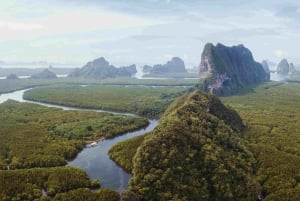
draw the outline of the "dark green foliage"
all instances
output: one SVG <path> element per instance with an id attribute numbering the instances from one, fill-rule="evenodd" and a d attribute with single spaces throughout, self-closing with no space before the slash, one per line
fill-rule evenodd
<path id="1" fill-rule="evenodd" d="M 58 136 L 62 136 L 71 139 L 75 138 L 76 139 L 82 139 L 91 140 L 96 139 L 100 137 L 106 138 L 110 138 L 115 137 L 126 132 L 132 131 L 144 127 L 148 126 L 148 120 L 145 118 L 121 115 L 116 115 L 108 113 L 99 113 L 76 111 L 78 112 L 73 112 L 73 118 L 67 118 L 62 124 L 51 127 L 49 129 L 50 132 Z M 79 121 L 80 114 L 83 114 L 86 113 L 85 118 Z"/>
<path id="2" fill-rule="evenodd" d="M 56 167 L 54 168 L 38 168 L 18 170 L 0 170 L 0 200 L 3 201 L 20 200 L 18 201 L 31 200 L 42 197 L 42 189 L 44 189 L 48 196 L 55 196 L 57 193 L 66 192 L 73 189 L 82 188 L 88 188 L 92 185 L 87 175 L 84 171 L 77 168 L 71 167 Z"/>
<path id="3" fill-rule="evenodd" d="M 133 169 L 133 176 L 130 182 L 130 186 L 129 190 L 136 194 L 142 200 L 254 200 L 256 193 L 256 183 L 252 177 L 255 161 L 251 154 L 245 147 L 239 133 L 234 132 L 243 127 L 239 117 L 234 118 L 240 120 L 234 124 L 226 125 L 222 118 L 237 115 L 223 106 L 219 106 L 221 103 L 216 97 L 199 92 L 195 92 L 176 101 L 169 108 L 164 114 L 158 127 L 146 138 L 138 149 L 134 158 Z M 217 111 L 217 108 L 222 108 L 222 111 Z"/>
<path id="4" fill-rule="evenodd" d="M 139 200 L 137 196 L 137 195 L 130 191 L 126 191 L 122 193 L 121 197 L 121 201 L 137 201 Z"/>
<path id="5" fill-rule="evenodd" d="M 54 197 L 53 201 L 119 201 L 120 199 L 120 195 L 115 191 L 108 189 L 101 189 L 97 192 L 91 192 L 89 189 L 85 188 L 79 188 L 81 189 L 72 190 L 68 192 L 59 194 Z"/>
<path id="6" fill-rule="evenodd" d="M 299 200 L 300 192 L 299 184 L 300 166 L 300 101 L 300 85 L 296 84 L 280 84 L 275 82 L 268 84 L 262 85 L 256 88 L 254 93 L 240 96 L 235 96 L 221 99 L 221 100 L 238 111 L 247 126 L 244 135 L 249 141 L 249 147 L 257 159 L 257 180 L 261 183 L 264 201 L 291 200 Z"/>
<path id="7" fill-rule="evenodd" d="M 71 86 L 67 87 L 64 86 L 60 87 L 38 88 L 25 92 L 24 98 L 26 99 L 64 105 L 86 108 L 101 109 L 124 112 L 130 112 L 149 117 L 158 117 L 176 97 L 183 95 L 188 90 L 184 88 L 158 87 L 140 87 L 126 86 L 128 87 L 120 86 L 95 86 L 79 87 Z"/>
<path id="8" fill-rule="evenodd" d="M 45 167 L 61 166 L 66 164 L 66 159 L 74 158 L 79 151 L 84 147 L 84 140 L 92 140 L 102 138 L 109 138 L 133 130 L 146 126 L 149 122 L 144 118 L 115 115 L 103 113 L 76 111 L 64 111 L 60 109 L 50 108 L 33 104 L 25 103 L 21 103 L 13 101 L 8 101 L 0 105 L 0 169 L 7 169 L 7 164 L 11 169 L 20 168 Z M 90 126 L 93 130 L 87 130 Z"/>
<path id="9" fill-rule="evenodd" d="M 125 140 L 114 145 L 109 151 L 109 156 L 115 161 L 124 169 L 128 172 L 132 172 L 133 165 L 133 161 L 132 160 L 134 155 L 135 155 L 137 148 L 138 147 L 140 146 L 146 136 L 147 135 L 141 135 L 143 136 L 139 136 L 126 140 Z"/>

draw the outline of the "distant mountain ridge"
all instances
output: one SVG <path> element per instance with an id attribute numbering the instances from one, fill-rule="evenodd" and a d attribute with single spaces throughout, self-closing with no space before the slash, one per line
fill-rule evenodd
<path id="1" fill-rule="evenodd" d="M 101 79 L 119 77 L 130 77 L 137 73 L 136 66 L 137 65 L 132 65 L 118 68 L 114 67 L 116 66 L 110 65 L 108 61 L 106 61 L 104 57 L 101 57 L 89 62 L 81 68 L 74 71 L 69 74 L 68 77 L 79 77 L 90 78 Z"/>
<path id="2" fill-rule="evenodd" d="M 202 88 L 204 91 L 213 93 L 217 95 L 222 96 L 231 95 L 238 92 L 241 89 L 250 85 L 261 83 L 270 80 L 270 72 L 266 69 L 265 71 L 262 65 L 254 60 L 251 51 L 242 45 L 228 47 L 220 43 L 215 46 L 210 43 L 205 45 L 201 58 L 201 62 L 199 66 L 199 72 L 200 78 L 203 82 Z"/>
<path id="3" fill-rule="evenodd" d="M 293 63 L 288 63 L 287 59 L 282 59 L 278 65 L 277 68 L 277 73 L 281 75 L 293 75 L 297 73 L 297 71 Z"/>
<path id="4" fill-rule="evenodd" d="M 186 73 L 187 71 L 185 67 L 185 63 L 184 62 L 181 58 L 177 57 L 173 57 L 172 59 L 165 64 L 157 64 L 152 67 L 148 65 L 145 65 L 143 68 L 143 72 L 152 73 Z"/>
<path id="5" fill-rule="evenodd" d="M 31 76 L 30 78 L 35 79 L 53 79 L 57 78 L 56 74 L 48 69 L 46 69 L 41 72 L 37 74 Z"/>

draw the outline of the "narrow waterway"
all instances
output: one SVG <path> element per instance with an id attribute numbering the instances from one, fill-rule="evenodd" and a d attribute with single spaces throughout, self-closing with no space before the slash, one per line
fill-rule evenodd
<path id="1" fill-rule="evenodd" d="M 101 182 L 101 187 L 110 188 L 121 192 L 127 189 L 128 181 L 130 179 L 131 175 L 126 172 L 113 161 L 109 158 L 108 154 L 108 150 L 115 144 L 126 139 L 141 135 L 151 131 L 157 126 L 159 120 L 149 120 L 150 124 L 145 128 L 132 132 L 125 133 L 124 135 L 115 138 L 102 141 L 98 142 L 96 146 L 88 148 L 84 148 L 77 156 L 76 158 L 68 163 L 69 166 L 73 166 L 81 168 L 85 170 L 91 179 L 99 179 Z M 116 114 L 129 115 L 135 115 L 130 113 L 120 113 L 100 110 L 84 109 L 63 106 L 52 104 L 48 104 L 37 102 L 24 100 L 23 95 L 25 91 L 30 89 L 26 89 L 0 95 L 0 104 L 8 100 L 8 99 L 15 100 L 21 102 L 27 102 L 34 103 L 45 106 L 52 107 L 60 108 L 66 110 L 81 110 L 86 111 L 107 112 Z"/>

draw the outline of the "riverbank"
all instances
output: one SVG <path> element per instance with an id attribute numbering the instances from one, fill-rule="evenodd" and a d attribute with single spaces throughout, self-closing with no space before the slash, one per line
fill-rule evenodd
<path id="1" fill-rule="evenodd" d="M 101 186 L 114 189 L 120 192 L 126 190 L 128 181 L 130 179 L 130 175 L 110 159 L 107 153 L 111 146 L 118 142 L 138 135 L 142 135 L 147 132 L 151 131 L 159 122 L 156 120 L 147 120 L 147 124 L 138 128 L 128 131 L 117 137 L 111 138 L 100 137 L 94 139 L 99 141 L 96 146 L 89 148 L 80 148 L 75 152 L 69 158 L 74 158 L 66 164 L 69 166 L 79 167 L 87 172 L 90 179 L 101 179 Z M 29 102 L 44 106 L 48 106 L 48 110 L 53 111 L 56 117 L 52 117 L 48 111 L 45 115 L 41 115 L 41 106 L 34 106 L 33 104 L 24 103 L 17 103 L 21 106 L 25 104 L 27 109 L 24 121 L 28 122 L 23 125 L 33 126 L 25 119 L 28 117 L 35 119 L 33 115 L 26 116 L 30 113 L 38 115 L 39 121 L 33 121 L 38 125 L 42 125 L 39 123 L 43 122 L 48 124 L 55 120 L 57 125 L 57 115 L 68 114 L 68 117 L 62 116 L 62 120 L 75 120 L 74 123 L 78 124 L 77 119 L 79 113 L 84 112 L 85 115 L 92 111 L 99 113 L 99 110 L 88 110 L 55 105 L 51 104 L 51 105 L 29 101 L 23 99 L 23 94 L 27 89 L 16 91 L 10 94 L 6 94 L 6 98 L 23 102 Z M 62 150 L 65 150 L 65 142 L 61 140 L 55 141 L 55 145 L 62 145 Z M 137 118 L 136 114 L 122 113 L 120 114 L 133 118 Z M 19 132 L 23 132 L 28 129 L 20 128 L 14 126 Z M 18 150 L 23 150 L 19 153 L 26 153 L 24 149 L 15 147 Z M 42 129 L 40 128 L 36 128 L 37 133 L 41 133 Z M 38 142 L 41 140 L 31 140 L 27 142 Z M 21 110 L 18 109 L 18 118 L 23 116 L 19 114 Z M 53 145 L 47 143 L 48 146 L 40 146 L 46 148 Z M 22 145 L 26 144 L 27 140 L 23 140 Z M 7 119 L 8 119 L 8 115 L 1 115 Z M 37 112 L 31 108 L 31 106 L 39 111 Z M 73 116 L 74 112 L 76 112 L 76 116 Z M 47 120 L 43 120 L 43 118 L 47 118 Z M 48 128 L 45 132 L 49 132 Z M 1 142 L 6 143 L 2 139 Z M 108 114 L 109 111 L 104 111 Z M 5 129 L 5 126 L 0 127 Z M 35 146 L 27 146 L 30 147 L 37 147 Z M 10 113 L 8 114 L 14 114 L 14 112 Z M 57 130 L 60 127 L 56 127 Z M 36 151 L 40 151 L 37 148 Z M 65 160 L 63 160 L 65 164 Z"/>

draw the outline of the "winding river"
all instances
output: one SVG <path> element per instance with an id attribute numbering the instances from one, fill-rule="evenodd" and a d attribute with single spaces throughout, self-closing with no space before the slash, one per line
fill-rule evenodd
<path id="1" fill-rule="evenodd" d="M 158 124 L 158 120 L 149 120 L 150 124 L 145 128 L 132 132 L 125 133 L 124 135 L 111 139 L 103 140 L 105 141 L 98 142 L 96 146 L 88 148 L 84 148 L 77 156 L 74 160 L 68 162 L 68 166 L 73 166 L 81 168 L 85 170 L 91 179 L 99 179 L 101 182 L 101 187 L 110 188 L 121 192 L 127 189 L 128 181 L 130 179 L 131 175 L 126 172 L 113 161 L 109 158 L 108 154 L 108 150 L 115 144 L 126 139 L 132 138 L 132 137 L 144 134 L 153 130 Z M 21 102 L 27 102 L 34 103 L 45 106 L 52 107 L 60 108 L 66 110 L 80 110 L 102 112 L 108 112 L 116 114 L 129 115 L 135 115 L 130 113 L 120 113 L 100 110 L 82 109 L 72 107 L 68 107 L 52 104 L 48 104 L 31 101 L 24 100 L 23 97 L 24 92 L 31 89 L 26 89 L 0 95 L 0 104 L 8 100 L 8 99 L 15 100 Z"/>

